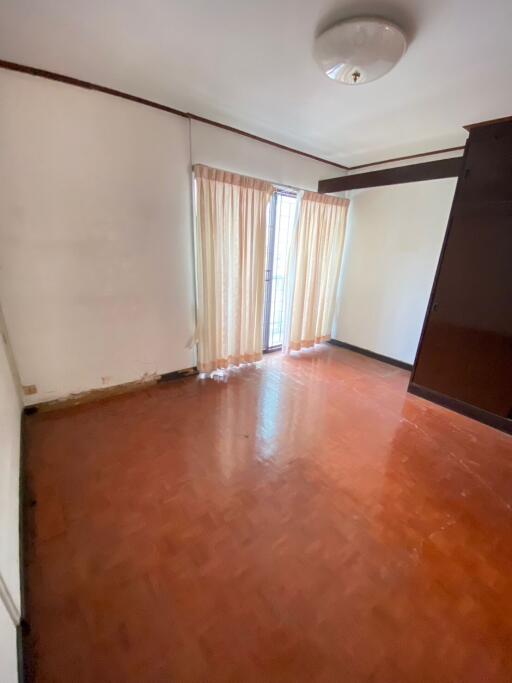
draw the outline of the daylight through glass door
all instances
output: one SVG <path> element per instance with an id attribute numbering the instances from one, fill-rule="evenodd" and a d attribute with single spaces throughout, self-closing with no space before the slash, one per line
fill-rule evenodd
<path id="1" fill-rule="evenodd" d="M 267 257 L 265 279 L 264 344 L 264 351 L 268 352 L 281 348 L 283 342 L 285 297 L 285 278 L 297 204 L 297 196 L 293 193 L 279 190 L 274 193 L 270 207 L 268 226 L 267 247 Z"/>

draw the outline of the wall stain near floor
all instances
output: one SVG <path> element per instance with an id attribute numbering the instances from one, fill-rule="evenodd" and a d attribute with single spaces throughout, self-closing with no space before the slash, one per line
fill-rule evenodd
<path id="1" fill-rule="evenodd" d="M 140 379 L 126 383 L 110 386 L 101 387 L 67 396 L 59 399 L 33 404 L 40 412 L 51 411 L 71 406 L 75 406 L 131 392 L 151 386 L 157 382 L 160 377 L 159 373 L 145 373 Z M 102 377 L 102 381 L 109 378 Z"/>
<path id="2" fill-rule="evenodd" d="M 37 386 L 33 384 L 29 385 L 22 385 L 23 394 L 26 395 L 33 395 L 37 393 Z"/>

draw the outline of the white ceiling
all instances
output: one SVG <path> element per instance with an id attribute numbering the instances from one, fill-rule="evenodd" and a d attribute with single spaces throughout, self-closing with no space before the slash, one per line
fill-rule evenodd
<path id="1" fill-rule="evenodd" d="M 352 165 L 463 144 L 466 136 L 461 125 L 512 114 L 512 0 L 253 0 L 4 0 L 0 0 L 0 58 L 46 69 L 118 89 L 215 120 L 331 160 Z M 379 14 L 397 22 L 406 30 L 410 42 L 405 56 L 393 71 L 377 82 L 354 88 L 333 82 L 323 75 L 311 56 L 314 34 L 337 19 L 359 14 Z"/>

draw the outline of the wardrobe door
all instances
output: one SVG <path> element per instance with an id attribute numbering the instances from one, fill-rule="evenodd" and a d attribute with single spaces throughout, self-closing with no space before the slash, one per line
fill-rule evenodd
<path id="1" fill-rule="evenodd" d="M 503 418 L 512 418 L 512 123 L 502 123 L 479 128 L 471 132 L 464 166 L 453 205 L 445 244 L 413 373 L 412 383 Z"/>

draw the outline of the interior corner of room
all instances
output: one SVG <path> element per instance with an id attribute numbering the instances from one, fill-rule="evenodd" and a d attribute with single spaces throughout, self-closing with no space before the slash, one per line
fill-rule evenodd
<path id="1" fill-rule="evenodd" d="M 270 181 L 279 186 L 315 190 L 319 179 L 340 175 L 340 169 L 203 122 L 189 120 L 107 95 L 1 69 L 0 80 L 5 95 L 2 137 L 4 158 L 13 170 L 3 186 L 9 214 L 3 226 L 2 300 L 27 405 L 66 399 L 91 391 L 146 380 L 196 365 L 193 336 L 195 324 L 190 168 L 197 162 Z M 342 281 L 334 337 L 341 341 L 412 364 L 455 185 L 453 178 L 357 191 L 351 200 Z M 18 185 L 14 171 L 24 175 L 25 184 Z M 30 150 L 30 158 L 19 151 Z"/>
<path id="2" fill-rule="evenodd" d="M 306 681 L 351 670 L 347 681 L 488 680 L 504 683 L 512 661 L 507 649 L 512 630 L 499 605 L 512 608 L 512 593 L 504 580 L 512 562 L 509 546 L 512 412 L 512 100 L 496 89 L 477 63 L 470 71 L 449 39 L 465 11 L 460 0 L 403 7 L 391 22 L 374 16 L 319 22 L 310 3 L 263 3 L 267 10 L 244 7 L 193 9 L 176 0 L 143 15 L 135 6 L 80 9 L 74 18 L 60 1 L 45 10 L 8 1 L 5 24 L 24 25 L 18 48 L 6 33 L 6 53 L 0 51 L 0 683 L 82 680 L 179 681 L 233 680 Z M 369 21 L 390 39 L 389 94 L 381 64 L 331 63 L 332 35 Z M 191 20 L 215 26 L 209 46 L 212 66 L 193 56 Z M 274 48 L 258 62 L 240 55 L 239 74 L 229 54 L 242 51 L 236 12 L 255 30 L 242 32 L 254 56 L 268 38 Z M 166 52 L 165 24 L 190 61 L 190 84 L 183 74 L 179 52 Z M 509 25 L 506 0 L 491 0 L 489 26 Z M 287 83 L 299 51 L 305 51 L 302 88 Z M 432 32 L 428 49 L 421 41 L 421 18 L 428 5 Z M 174 25 L 171 5 L 189 28 L 190 47 Z M 463 73 L 459 103 L 446 64 Z M 485 56 L 494 50 L 489 37 L 472 28 Z M 336 646 L 348 625 L 358 622 L 346 648 Z M 395 642 L 408 642 L 411 655 L 399 661 Z M 101 15 L 110 29 L 109 42 L 98 28 Z M 41 589 L 44 597 L 27 601 L 27 591 Z M 100 56 L 86 64 L 94 44 Z M 126 17 L 126 46 L 119 36 Z M 315 47 L 304 50 L 305 35 Z"/>

